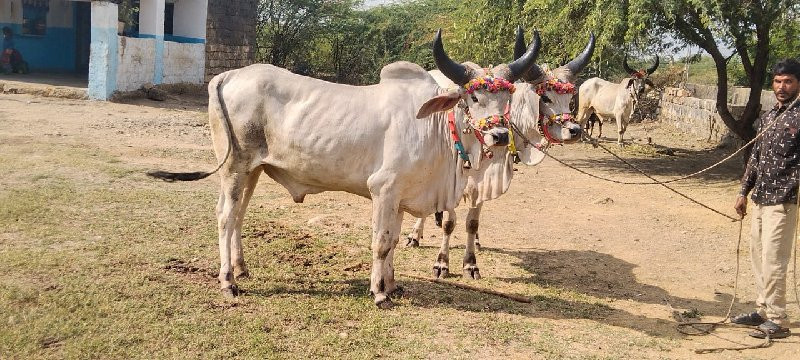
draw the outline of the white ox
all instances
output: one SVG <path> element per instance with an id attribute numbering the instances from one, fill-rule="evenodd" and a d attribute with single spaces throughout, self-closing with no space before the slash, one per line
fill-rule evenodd
<path id="1" fill-rule="evenodd" d="M 214 150 L 220 165 L 213 172 L 179 173 L 155 171 L 149 175 L 166 180 L 198 180 L 219 170 L 221 187 L 217 209 L 220 261 L 219 281 L 224 296 L 237 296 L 236 278 L 248 275 L 241 247 L 241 228 L 247 205 L 262 171 L 286 188 L 296 202 L 302 202 L 306 195 L 328 191 L 344 191 L 372 199 L 372 264 L 370 287 L 376 305 L 384 309 L 392 306 L 390 295 L 399 289 L 394 278 L 393 255 L 400 231 L 403 212 L 422 217 L 434 212 L 451 210 L 457 206 L 468 182 L 476 183 L 485 179 L 499 187 L 507 187 L 512 169 L 475 162 L 471 169 L 465 169 L 454 145 L 445 115 L 437 112 L 449 109 L 462 101 L 474 119 L 491 119 L 502 113 L 511 96 L 509 88 L 479 88 L 469 92 L 462 86 L 455 90 L 442 89 L 424 69 L 409 62 L 398 62 L 383 67 L 379 84 L 368 86 L 341 85 L 301 76 L 271 65 L 254 65 L 220 74 L 209 83 L 209 116 Z M 457 84 L 463 85 L 487 74 L 454 62 L 444 53 L 440 30 L 434 39 L 433 54 L 437 67 Z M 512 82 L 530 69 L 536 54 L 529 50 L 522 59 L 490 69 L 494 76 Z M 486 144 L 500 158 L 505 158 L 508 130 L 501 123 L 489 129 L 478 129 Z M 475 136 L 464 136 L 463 145 L 472 157 L 478 159 L 484 150 Z M 469 125 L 457 121 L 456 130 L 460 132 Z"/>
<path id="2" fill-rule="evenodd" d="M 514 136 L 514 142 L 520 161 L 527 165 L 535 165 L 542 161 L 545 156 L 539 149 L 553 143 L 574 143 L 581 138 L 581 126 L 571 119 L 569 105 L 576 89 L 572 83 L 590 61 L 595 45 L 595 38 L 592 34 L 587 45 L 581 54 L 567 64 L 550 72 L 535 65 L 523 76 L 524 82 L 516 83 L 517 89 L 511 98 L 511 122 L 516 125 Z M 484 195 L 487 189 L 474 186 L 467 186 L 464 197 L 469 207 L 465 223 L 467 234 L 466 247 L 462 265 L 463 276 L 480 280 L 480 273 L 475 254 L 475 249 L 480 247 L 478 232 L 480 213 L 484 201 L 498 197 Z M 444 232 L 439 253 L 433 267 L 433 277 L 444 278 L 449 274 L 449 241 L 455 226 L 455 215 L 453 211 L 436 214 L 437 227 L 442 225 Z M 424 235 L 425 218 L 419 218 L 407 238 L 407 246 L 417 246 Z M 521 57 L 525 51 L 524 36 L 519 28 L 515 48 L 515 58 Z M 431 71 L 433 76 L 441 86 L 445 87 L 451 84 L 449 80 L 436 71 Z M 540 43 L 539 33 L 535 31 L 531 48 L 538 48 Z"/>
<path id="3" fill-rule="evenodd" d="M 594 121 L 590 122 L 590 118 L 593 113 L 599 122 L 599 133 L 598 137 L 602 135 L 602 122 L 612 118 L 616 120 L 618 135 L 618 144 L 623 146 L 623 137 L 632 114 L 640 98 L 645 92 L 646 85 L 652 87 L 652 83 L 648 78 L 657 68 L 660 60 L 656 56 L 654 65 L 646 70 L 635 71 L 627 65 L 627 55 L 623 62 L 623 67 L 630 77 L 625 78 L 619 83 L 614 83 L 595 77 L 584 82 L 579 88 L 577 121 L 593 133 Z"/>

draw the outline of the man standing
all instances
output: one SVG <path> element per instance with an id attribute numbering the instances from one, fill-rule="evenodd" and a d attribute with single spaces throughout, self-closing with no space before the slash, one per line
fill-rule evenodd
<path id="1" fill-rule="evenodd" d="M 766 130 L 763 137 L 755 143 L 741 182 L 741 190 L 734 208 L 741 217 L 746 214 L 748 192 L 752 191 L 753 208 L 750 251 L 757 295 L 755 312 L 742 314 L 731 318 L 731 323 L 758 326 L 759 331 L 753 332 L 749 336 L 764 338 L 767 334 L 774 339 L 788 337 L 791 333 L 789 329 L 789 319 L 786 313 L 786 277 L 797 221 L 797 194 L 800 169 L 800 102 L 796 101 L 800 88 L 800 64 L 791 58 L 778 62 L 773 69 L 773 88 L 777 101 L 776 106 L 760 118 L 760 131 Z"/>

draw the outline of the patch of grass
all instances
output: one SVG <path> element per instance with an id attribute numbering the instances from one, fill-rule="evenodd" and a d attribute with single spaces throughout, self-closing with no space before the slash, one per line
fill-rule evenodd
<path id="1" fill-rule="evenodd" d="M 217 194 L 209 183 L 163 184 L 132 175 L 141 171 L 105 150 L 60 144 L 18 143 L 8 153 L 34 153 L 33 158 L 0 157 L 0 181 L 11 186 L 0 189 L 0 267 L 0 323 L 0 353 L 11 358 L 178 358 L 378 358 L 497 358 L 519 353 L 551 358 L 583 357 L 571 349 L 601 342 L 610 344 L 603 354 L 618 358 L 660 347 L 661 340 L 626 328 L 626 339 L 601 335 L 618 328 L 601 321 L 615 311 L 597 298 L 571 290 L 488 276 L 476 285 L 533 297 L 533 304 L 522 304 L 485 294 L 397 277 L 408 292 L 390 312 L 376 309 L 369 294 L 370 228 L 362 226 L 307 225 L 304 218 L 293 215 L 288 208 L 251 205 L 244 223 L 243 236 L 244 254 L 252 277 L 239 281 L 243 294 L 235 300 L 223 300 L 218 291 L 217 231 L 214 210 Z M 397 249 L 395 256 L 396 271 L 427 274 L 438 249 Z M 482 252 L 482 267 L 517 278 L 528 279 L 533 275 L 517 266 L 512 255 Z M 559 327 L 578 321 L 598 328 L 566 338 Z M 268 204 L 283 194 L 257 193 L 252 204 Z M 453 271 L 457 275 L 464 248 L 452 249 Z M 319 211 L 336 211 L 323 203 Z"/>

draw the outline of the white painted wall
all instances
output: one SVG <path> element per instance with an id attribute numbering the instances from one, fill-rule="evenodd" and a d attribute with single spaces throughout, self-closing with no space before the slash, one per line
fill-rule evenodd
<path id="1" fill-rule="evenodd" d="M 168 84 L 183 83 L 202 84 L 204 81 L 205 59 L 205 44 L 189 43 L 180 43 L 165 41 L 164 58 L 163 82 Z"/>
<path id="2" fill-rule="evenodd" d="M 139 89 L 142 85 L 153 82 L 155 63 L 155 44 L 156 40 L 151 38 L 132 38 L 119 36 L 119 56 L 117 72 L 117 91 L 131 91 Z"/>
<path id="3" fill-rule="evenodd" d="M 173 35 L 201 39 L 205 39 L 206 35 L 206 22 L 208 5 L 206 0 L 175 0 L 174 16 L 173 23 Z"/>
<path id="4" fill-rule="evenodd" d="M 22 24 L 22 0 L 0 0 L 0 23 L 11 23 Z"/>

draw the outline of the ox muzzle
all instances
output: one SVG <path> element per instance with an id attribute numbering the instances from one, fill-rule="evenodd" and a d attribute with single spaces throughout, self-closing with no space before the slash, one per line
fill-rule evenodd
<path id="1" fill-rule="evenodd" d="M 496 127 L 487 132 L 484 132 L 483 136 L 485 144 L 488 146 L 508 146 L 510 142 L 510 134 L 508 129 L 504 128 Z"/>

